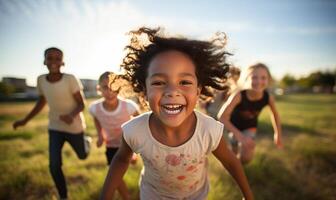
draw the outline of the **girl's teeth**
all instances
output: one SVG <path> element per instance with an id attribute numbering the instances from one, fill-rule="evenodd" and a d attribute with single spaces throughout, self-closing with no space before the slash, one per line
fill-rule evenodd
<path id="1" fill-rule="evenodd" d="M 183 106 L 181 105 L 164 105 L 163 107 L 166 113 L 171 114 L 177 114 L 182 111 Z"/>

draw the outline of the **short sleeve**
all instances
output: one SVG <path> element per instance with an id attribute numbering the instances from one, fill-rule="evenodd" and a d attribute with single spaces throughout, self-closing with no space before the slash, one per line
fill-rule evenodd
<path id="1" fill-rule="evenodd" d="M 130 115 L 132 115 L 136 113 L 137 112 L 139 112 L 139 107 L 136 103 L 131 100 L 127 100 L 127 110 Z"/>
<path id="2" fill-rule="evenodd" d="M 217 121 L 211 117 L 199 112 L 196 112 L 198 119 L 201 123 L 200 130 L 202 134 L 203 147 L 206 153 L 209 154 L 215 150 L 218 146 L 222 138 L 223 134 L 224 125 L 221 122 Z"/>
<path id="3" fill-rule="evenodd" d="M 133 152 L 138 153 L 142 149 L 149 140 L 148 137 L 148 129 L 149 131 L 148 123 L 149 113 L 144 113 L 130 120 L 122 125 L 123 135 L 123 137 L 125 141 L 132 150 Z"/>
<path id="4" fill-rule="evenodd" d="M 217 149 L 218 146 L 222 138 L 223 134 L 224 126 L 223 124 L 219 122 L 214 120 L 215 121 L 213 126 L 213 130 L 210 135 L 210 152 L 211 152 Z"/>
<path id="5" fill-rule="evenodd" d="M 83 86 L 81 82 L 74 76 L 73 75 L 69 75 L 70 89 L 71 92 L 74 93 L 78 92 L 79 91 L 83 90 Z"/>
<path id="6" fill-rule="evenodd" d="M 132 128 L 132 123 L 130 123 L 132 120 L 122 125 L 123 135 L 123 137 L 125 141 L 132 150 L 133 152 L 138 153 L 137 150 L 138 149 L 136 143 L 137 145 L 136 139 L 134 137 L 134 132 L 132 130 L 133 126 Z"/>
<path id="7" fill-rule="evenodd" d="M 91 115 L 95 117 L 96 115 L 96 108 L 97 104 L 95 103 L 91 103 L 89 107 L 89 112 Z"/>
<path id="8" fill-rule="evenodd" d="M 43 92 L 41 86 L 41 81 L 43 77 L 42 75 L 38 77 L 37 80 L 37 91 L 39 96 L 42 96 L 43 94 Z"/>

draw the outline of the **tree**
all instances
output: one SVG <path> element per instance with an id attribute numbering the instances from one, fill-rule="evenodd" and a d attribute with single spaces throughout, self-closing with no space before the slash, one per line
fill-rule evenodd
<path id="1" fill-rule="evenodd" d="M 3 96 L 8 96 L 15 92 L 15 87 L 11 85 L 1 82 L 0 83 L 0 95 Z"/>
<path id="2" fill-rule="evenodd" d="M 290 75 L 291 74 L 287 74 L 281 79 L 280 84 L 280 86 L 285 88 L 295 85 L 295 84 L 297 81 L 294 76 Z"/>

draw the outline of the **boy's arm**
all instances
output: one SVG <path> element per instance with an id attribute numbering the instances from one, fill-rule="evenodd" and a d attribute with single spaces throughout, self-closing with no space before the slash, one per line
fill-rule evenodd
<path id="1" fill-rule="evenodd" d="M 270 96 L 269 99 L 269 104 L 271 112 L 271 118 L 272 124 L 274 131 L 274 143 L 278 146 L 276 147 L 281 148 L 283 147 L 282 140 L 282 130 L 281 125 L 280 118 L 275 105 L 275 101 L 273 96 Z"/>
<path id="2" fill-rule="evenodd" d="M 104 183 L 102 192 L 100 198 L 100 200 L 109 200 L 113 198 L 114 191 L 116 190 L 120 183 L 124 175 L 128 168 L 133 153 L 131 149 L 125 141 L 123 137 L 122 139 L 122 143 L 112 161 L 107 175 Z"/>
<path id="3" fill-rule="evenodd" d="M 80 91 L 77 91 L 77 92 L 73 94 L 73 96 L 75 100 L 77 105 L 70 113 L 65 115 L 61 115 L 60 118 L 61 120 L 68 124 L 71 124 L 73 122 L 73 118 L 79 114 L 80 112 L 84 110 L 84 102 L 83 97 Z"/>
<path id="4" fill-rule="evenodd" d="M 229 172 L 231 175 L 235 180 L 239 186 L 246 200 L 251 200 L 253 199 L 253 195 L 246 177 L 243 168 L 241 164 L 232 151 L 227 148 L 226 143 L 223 137 L 222 138 L 217 148 L 212 152 L 214 155 Z"/>
<path id="5" fill-rule="evenodd" d="M 35 105 L 31 111 L 30 111 L 26 117 L 20 120 L 15 121 L 13 124 L 13 128 L 15 129 L 20 126 L 23 126 L 42 110 L 46 103 L 45 97 L 40 95 Z"/>
<path id="6" fill-rule="evenodd" d="M 102 132 L 102 128 L 100 123 L 96 117 L 92 117 L 94 118 L 94 123 L 97 131 L 98 137 L 97 143 L 97 147 L 99 147 L 103 144 L 104 140 L 104 138 Z"/>
<path id="7" fill-rule="evenodd" d="M 239 91 L 231 100 L 230 100 L 225 104 L 224 104 L 219 113 L 219 121 L 223 123 L 225 128 L 232 132 L 237 140 L 245 145 L 250 146 L 254 145 L 254 144 L 253 140 L 249 137 L 245 137 L 241 132 L 241 131 L 234 126 L 230 121 L 231 115 L 235 107 L 239 104 L 241 100 L 241 95 Z"/>

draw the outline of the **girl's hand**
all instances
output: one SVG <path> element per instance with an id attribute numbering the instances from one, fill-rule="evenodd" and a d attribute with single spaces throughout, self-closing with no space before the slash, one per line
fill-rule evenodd
<path id="1" fill-rule="evenodd" d="M 73 116 L 69 114 L 65 115 L 60 115 L 59 119 L 69 125 L 73 122 Z"/>
<path id="2" fill-rule="evenodd" d="M 104 141 L 105 140 L 101 137 L 98 137 L 97 144 L 96 142 L 97 147 L 101 147 Z"/>
<path id="3" fill-rule="evenodd" d="M 250 149 L 251 147 L 251 149 L 255 147 L 255 141 L 250 137 L 246 136 L 242 136 L 242 140 L 241 142 L 243 146 Z"/>
<path id="4" fill-rule="evenodd" d="M 12 124 L 14 131 L 17 127 L 21 126 L 24 126 L 27 122 L 24 118 L 23 120 L 18 120 L 13 123 L 13 126 Z"/>
<path id="5" fill-rule="evenodd" d="M 133 154 L 130 162 L 132 165 L 135 165 L 137 161 L 137 156 L 134 152 Z"/>
<path id="6" fill-rule="evenodd" d="M 283 147 L 282 138 L 277 135 L 279 134 L 274 134 L 274 142 L 277 147 L 277 148 L 282 149 Z"/>

